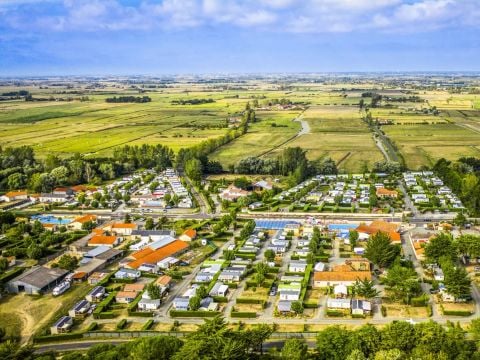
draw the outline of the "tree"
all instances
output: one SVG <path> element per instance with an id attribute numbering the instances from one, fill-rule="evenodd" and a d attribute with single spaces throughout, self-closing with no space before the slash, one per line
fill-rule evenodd
<path id="1" fill-rule="evenodd" d="M 304 310 L 304 309 L 303 305 L 301 301 L 293 301 L 291 304 L 291 310 L 295 312 L 297 314 L 302 314 Z"/>
<path id="2" fill-rule="evenodd" d="M 176 337 L 166 336 L 157 336 L 155 337 L 147 337 L 136 340 L 132 343 L 130 353 L 130 359 L 135 360 L 152 360 L 163 359 L 167 360 L 172 358 L 174 354 L 178 352 L 184 343 Z"/>
<path id="3" fill-rule="evenodd" d="M 464 212 L 459 212 L 453 221 L 455 225 L 460 226 L 465 226 L 465 225 L 467 222 L 467 217 L 462 213 Z"/>
<path id="4" fill-rule="evenodd" d="M 318 355 L 317 359 L 322 360 L 344 360 L 354 349 L 351 342 L 351 333 L 343 327 L 337 326 L 331 326 L 319 332 L 316 339 Z"/>
<path id="5" fill-rule="evenodd" d="M 416 296 L 421 292 L 421 288 L 417 278 L 417 274 L 414 269 L 407 267 L 403 267 L 397 263 L 390 268 L 386 276 L 382 280 L 385 285 L 386 285 L 386 289 L 392 293 L 394 298 L 399 299 L 403 299 L 406 303 L 410 302 L 411 297 Z"/>
<path id="6" fill-rule="evenodd" d="M 403 321 L 399 321 L 388 324 L 381 332 L 382 348 L 386 350 L 393 349 L 399 349 L 397 350 L 408 352 L 415 347 L 417 340 L 415 329 L 413 325 L 407 322 Z"/>
<path id="7" fill-rule="evenodd" d="M 95 223 L 92 221 L 87 221 L 82 224 L 82 230 L 86 230 L 90 232 L 92 230 L 95 228 Z"/>
<path id="8" fill-rule="evenodd" d="M 457 299 L 463 296 L 470 294 L 471 290 L 471 281 L 466 270 L 462 267 L 457 266 L 457 267 L 452 266 L 444 272 L 445 278 L 444 282 L 445 286 L 447 292 L 452 295 Z"/>
<path id="9" fill-rule="evenodd" d="M 308 347 L 304 340 L 299 339 L 295 338 L 291 338 L 286 340 L 283 347 L 281 351 L 281 357 L 286 360 L 304 360 L 307 354 Z"/>
<path id="10" fill-rule="evenodd" d="M 429 241 L 425 247 L 425 255 L 428 260 L 435 263 L 438 263 L 441 257 L 448 257 L 454 261 L 457 257 L 457 252 L 452 235 L 444 233 L 440 233 Z"/>
<path id="11" fill-rule="evenodd" d="M 359 238 L 359 234 L 356 230 L 352 230 L 350 231 L 349 232 L 349 239 L 352 250 L 356 245 Z"/>
<path id="12" fill-rule="evenodd" d="M 223 258 L 226 260 L 234 260 L 235 258 L 235 252 L 232 250 L 224 250 L 223 253 Z"/>
<path id="13" fill-rule="evenodd" d="M 367 360 L 367 359 L 361 350 L 357 349 L 355 349 L 350 353 L 346 359 L 347 360 Z"/>
<path id="14" fill-rule="evenodd" d="M 271 249 L 267 249 L 264 254 L 265 259 L 269 262 L 275 261 L 274 260 L 276 255 L 274 251 Z"/>
<path id="15" fill-rule="evenodd" d="M 7 185 L 10 190 L 21 189 L 22 187 L 23 189 L 26 184 L 27 177 L 23 174 L 21 173 L 14 173 L 10 175 L 9 175 L 7 179 Z"/>
<path id="16" fill-rule="evenodd" d="M 196 289 L 196 295 L 201 299 L 205 298 L 208 294 L 206 287 L 203 284 Z"/>
<path id="17" fill-rule="evenodd" d="M 395 259 L 400 253 L 400 249 L 398 246 L 391 244 L 390 238 L 388 234 L 382 232 L 378 232 L 369 239 L 366 248 L 365 253 L 365 257 L 371 261 L 378 266 L 382 268 L 389 266 Z"/>
<path id="18" fill-rule="evenodd" d="M 151 299 L 160 299 L 161 297 L 161 292 L 159 287 L 154 283 L 149 283 L 146 288 L 148 295 Z"/>
<path id="19" fill-rule="evenodd" d="M 7 259 L 4 257 L 0 257 L 0 273 L 5 271 L 6 270 L 7 270 L 9 264 Z"/>
<path id="20" fill-rule="evenodd" d="M 401 360 L 405 359 L 405 354 L 401 351 L 397 349 L 392 349 L 388 350 L 382 350 L 376 353 L 374 359 L 375 360 Z"/>
<path id="21" fill-rule="evenodd" d="M 200 182 L 200 181 L 202 177 L 202 165 L 201 161 L 195 158 L 192 159 L 188 160 L 187 160 L 185 164 L 185 172 L 188 177 L 193 181 L 196 182 Z"/>
<path id="22" fill-rule="evenodd" d="M 353 287 L 353 290 L 356 295 L 361 296 L 367 299 L 375 298 L 375 297 L 379 296 L 379 291 L 376 290 L 374 282 L 368 279 L 360 280 L 357 279 Z"/>
<path id="23" fill-rule="evenodd" d="M 370 324 L 366 324 L 361 327 L 353 333 L 356 339 L 357 348 L 361 350 L 366 357 L 370 358 L 377 352 L 380 347 L 381 343 L 381 339 L 380 332 L 375 326 Z"/>
<path id="24" fill-rule="evenodd" d="M 148 230 L 153 230 L 154 228 L 155 227 L 153 218 L 150 217 L 146 219 L 145 225 L 145 229 Z"/>
<path id="25" fill-rule="evenodd" d="M 124 217 L 124 223 L 128 224 L 132 222 L 131 217 L 129 213 L 126 213 Z"/>
<path id="26" fill-rule="evenodd" d="M 43 251 L 41 247 L 35 244 L 33 244 L 28 247 L 26 252 L 27 256 L 31 259 L 35 259 L 37 260 L 41 258 L 43 254 Z"/>
<path id="27" fill-rule="evenodd" d="M 201 299 L 199 296 L 195 295 L 196 296 L 191 297 L 189 301 L 189 306 L 190 310 L 195 311 L 199 309 L 201 304 L 200 305 Z"/>
<path id="28" fill-rule="evenodd" d="M 60 166 L 55 168 L 50 172 L 50 174 L 54 180 L 55 185 L 63 185 L 67 183 L 68 182 L 68 178 L 69 172 L 68 168 L 64 166 Z"/>
<path id="29" fill-rule="evenodd" d="M 73 271 L 78 265 L 78 258 L 75 257 L 67 254 L 65 254 L 59 259 L 58 264 L 59 267 L 66 270 Z"/>

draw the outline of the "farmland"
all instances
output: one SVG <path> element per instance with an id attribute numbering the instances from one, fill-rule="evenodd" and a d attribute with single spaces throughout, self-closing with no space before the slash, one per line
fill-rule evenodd
<path id="1" fill-rule="evenodd" d="M 440 88 L 416 91 L 395 83 L 387 84 L 377 79 L 352 82 L 343 80 L 319 82 L 291 79 L 283 81 L 251 78 L 234 81 L 200 81 L 184 80 L 164 82 L 148 79 L 143 82 L 132 82 L 122 79 L 106 79 L 94 82 L 86 79 L 73 79 L 32 81 L 16 84 L 6 81 L 0 85 L 0 95 L 26 89 L 36 101 L 3 97 L 0 103 L 0 147 L 30 145 L 40 158 L 52 153 L 66 158 L 78 152 L 88 156 L 110 156 L 115 148 L 125 145 L 158 144 L 170 146 L 175 152 L 224 135 L 232 127 L 236 126 L 247 103 L 255 104 L 256 121 L 250 124 L 246 133 L 219 148 L 208 157 L 212 160 L 218 160 L 227 172 L 244 157 L 255 156 L 265 158 L 274 157 L 287 147 L 297 146 L 305 149 L 308 160 L 318 160 L 330 157 L 336 162 L 340 172 L 360 172 L 372 168 L 375 162 L 383 160 L 384 156 L 376 143 L 373 131 L 363 119 L 366 113 L 359 108 L 360 101 L 371 102 L 365 94 L 376 92 L 384 97 L 381 105 L 370 109 L 373 119 L 378 121 L 380 129 L 390 140 L 409 168 L 416 169 L 422 166 L 430 166 L 442 156 L 452 160 L 462 156 L 480 156 L 480 101 L 477 94 L 453 93 Z M 105 102 L 113 96 L 149 96 L 152 102 L 145 103 Z M 414 92 L 419 99 L 399 102 L 396 98 L 405 96 Z M 293 105 L 285 106 L 277 104 L 279 99 L 286 99 Z M 188 102 L 204 100 L 194 105 Z M 308 128 L 304 129 L 301 122 L 308 124 Z"/>

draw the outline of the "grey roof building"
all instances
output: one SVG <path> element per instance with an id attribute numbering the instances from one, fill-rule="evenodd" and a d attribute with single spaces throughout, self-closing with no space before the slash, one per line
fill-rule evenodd
<path id="1" fill-rule="evenodd" d="M 8 282 L 7 286 L 8 292 L 15 293 L 24 292 L 28 294 L 42 294 L 52 289 L 60 283 L 68 273 L 68 271 L 60 268 L 49 268 L 42 266 L 36 266 L 34 267 Z"/>

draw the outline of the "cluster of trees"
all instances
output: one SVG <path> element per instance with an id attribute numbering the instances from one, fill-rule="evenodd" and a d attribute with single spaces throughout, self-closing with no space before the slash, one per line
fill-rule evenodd
<path id="1" fill-rule="evenodd" d="M 32 223 L 34 224 L 22 222 L 15 223 L 15 220 L 9 217 L 14 216 L 9 213 L 2 213 L 2 217 L 0 218 L 1 232 L 4 236 L 3 242 L 7 244 L 6 248 L 1 255 L 6 257 L 11 256 L 15 256 L 21 258 L 39 259 L 58 248 L 63 243 L 68 240 L 75 240 L 84 235 L 84 232 L 74 233 L 67 233 L 66 227 L 60 227 L 58 232 L 46 231 L 38 220 Z M 1 219 L 7 216 L 3 214 L 9 214 L 7 222 Z M 67 267 L 68 259 L 64 259 L 63 265 Z"/>
<path id="2" fill-rule="evenodd" d="M 115 96 L 111 98 L 107 98 L 104 100 L 108 103 L 144 103 L 151 102 L 151 98 L 147 96 L 141 96 L 143 97 L 137 96 L 121 96 L 117 97 Z"/>
<path id="3" fill-rule="evenodd" d="M 412 359 L 425 360 L 474 359 L 478 357 L 476 341 L 466 338 L 466 333 L 460 326 L 450 323 L 445 327 L 432 321 L 414 325 L 402 322 L 392 322 L 380 330 L 373 325 L 367 324 L 355 330 L 348 330 L 344 327 L 336 326 L 329 327 L 318 334 L 314 359 L 325 360 L 393 360 Z"/>
<path id="4" fill-rule="evenodd" d="M 209 103 L 214 103 L 215 101 L 214 99 L 210 98 L 206 99 L 204 98 L 200 98 L 198 99 L 188 99 L 172 100 L 171 103 L 173 105 L 197 105 Z"/>
<path id="5" fill-rule="evenodd" d="M 433 169 L 444 182 L 448 186 L 459 196 L 463 203 L 470 211 L 473 216 L 478 216 L 480 213 L 480 159 L 469 157 L 471 158 L 462 158 L 455 162 L 452 162 L 442 158 L 434 165 Z"/>
<path id="6" fill-rule="evenodd" d="M 431 239 L 425 247 L 425 255 L 428 261 L 439 265 L 444 273 L 444 284 L 447 292 L 456 298 L 460 298 L 469 295 L 471 290 L 471 282 L 465 268 L 457 265 L 458 257 L 459 253 L 475 257 L 480 256 L 480 237 L 471 235 L 462 235 L 455 240 L 451 234 L 441 233 Z"/>
<path id="7" fill-rule="evenodd" d="M 397 174 L 403 171 L 404 169 L 401 163 L 395 162 L 385 160 L 383 161 L 375 162 L 373 166 L 372 172 L 378 173 Z"/>
<path id="8" fill-rule="evenodd" d="M 138 146 L 125 146 L 114 151 L 113 158 L 86 158 L 78 154 L 66 159 L 62 159 L 52 154 L 48 155 L 44 160 L 36 159 L 32 147 L 24 146 L 13 148 L 0 149 L 0 190 L 10 190 L 26 188 L 34 192 L 50 192 L 57 186 L 75 185 L 82 183 L 89 183 L 98 184 L 105 180 L 111 180 L 123 174 L 128 174 L 140 168 L 153 168 L 161 170 L 173 165 L 174 155 L 173 151 L 166 146 L 158 145 L 145 145 Z"/>
<path id="9" fill-rule="evenodd" d="M 379 94 L 375 92 L 365 92 L 361 94 L 362 98 L 365 98 L 370 97 L 371 99 L 370 107 L 372 108 L 376 108 L 382 100 L 382 95 Z M 360 107 L 362 108 L 364 103 L 362 101 Z"/>
<path id="10" fill-rule="evenodd" d="M 2 93 L 1 96 L 27 96 L 29 93 L 29 91 L 25 90 L 21 90 L 17 91 L 13 91 Z"/>
<path id="11" fill-rule="evenodd" d="M 306 151 L 299 147 L 290 147 L 283 150 L 276 158 L 266 159 L 255 157 L 248 157 L 239 161 L 234 167 L 234 171 L 239 174 L 265 174 L 289 176 L 292 183 L 296 184 L 306 179 L 307 177 L 318 174 L 336 174 L 338 171 L 335 162 L 329 158 L 318 161 L 308 161 L 306 157 Z"/>
<path id="12" fill-rule="evenodd" d="M 193 176 L 192 180 L 199 181 L 203 173 L 219 173 L 223 172 L 222 165 L 218 162 L 209 160 L 207 156 L 220 147 L 239 137 L 247 132 L 249 124 L 256 119 L 254 110 L 251 109 L 249 103 L 247 103 L 245 111 L 243 112 L 242 119 L 238 126 L 230 130 L 224 136 L 209 139 L 189 148 L 183 148 L 179 150 L 176 159 L 176 163 L 177 167 L 184 167 L 186 171 L 187 162 L 189 162 L 188 166 L 190 174 L 186 176 Z"/>
<path id="13" fill-rule="evenodd" d="M 117 345 L 107 344 L 98 344 L 91 347 L 86 353 L 74 352 L 63 354 L 62 360 L 99 360 L 104 359 L 127 360 L 139 360 L 228 359 L 236 360 L 259 359 L 278 359 L 301 360 L 311 359 L 326 360 L 432 360 L 479 359 L 480 320 L 473 320 L 471 327 L 471 337 L 460 326 L 449 322 L 446 326 L 431 321 L 413 325 L 402 321 L 393 322 L 380 329 L 370 324 L 363 325 L 353 331 L 341 326 L 330 326 L 319 332 L 313 349 L 309 350 L 305 340 L 296 338 L 287 339 L 280 350 L 274 349 L 264 352 L 263 345 L 274 330 L 273 326 L 262 324 L 247 330 L 242 329 L 241 325 L 236 329 L 229 328 L 221 316 L 207 320 L 193 333 L 182 339 L 169 336 L 146 337 Z M 18 353 L 18 347 L 1 345 L 0 354 L 5 359 L 19 359 L 54 360 L 58 358 L 54 353 L 33 356 L 31 348 L 24 348 L 23 353 Z"/>

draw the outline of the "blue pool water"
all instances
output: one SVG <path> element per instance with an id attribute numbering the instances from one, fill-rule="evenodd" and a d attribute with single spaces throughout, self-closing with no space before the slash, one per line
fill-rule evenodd
<path id="1" fill-rule="evenodd" d="M 349 230 L 351 229 L 355 229 L 359 226 L 356 224 L 329 224 L 328 227 L 329 230 L 332 231 L 344 232 Z"/>
<path id="2" fill-rule="evenodd" d="M 51 215 L 36 215 L 31 217 L 32 220 L 36 220 L 43 224 L 67 225 L 73 221 L 70 219 L 61 219 Z"/>

